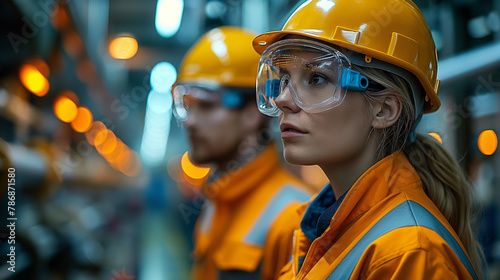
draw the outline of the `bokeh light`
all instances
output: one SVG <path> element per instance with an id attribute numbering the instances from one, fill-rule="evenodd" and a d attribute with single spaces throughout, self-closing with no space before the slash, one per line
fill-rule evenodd
<path id="1" fill-rule="evenodd" d="M 67 29 L 70 25 L 70 20 L 66 11 L 61 5 L 58 5 L 53 11 L 50 18 L 51 22 L 54 27 L 55 28 L 60 30 Z"/>
<path id="2" fill-rule="evenodd" d="M 120 139 L 116 138 L 116 144 L 114 149 L 110 152 L 106 154 L 103 154 L 104 158 L 113 166 L 120 162 L 123 158 L 125 154 L 129 152 L 129 149 Z"/>
<path id="3" fill-rule="evenodd" d="M 74 101 L 69 98 L 66 96 L 61 96 L 56 99 L 56 100 L 54 104 L 54 110 L 56 117 L 60 119 L 62 121 L 68 123 L 73 121 L 77 116 L 78 111 L 77 106 Z"/>
<path id="4" fill-rule="evenodd" d="M 140 154 L 145 165 L 150 166 L 156 166 L 162 163 L 164 159 L 168 141 L 168 137 L 170 132 L 170 127 L 172 112 L 172 104 L 173 102 L 171 93 L 163 93 L 152 90 L 149 94 L 146 107 L 146 113 L 144 131 L 140 149 Z"/>
<path id="5" fill-rule="evenodd" d="M 429 135 L 435 139 L 440 143 L 442 144 L 443 142 L 441 137 L 438 133 L 432 132 L 428 133 L 428 135 Z"/>
<path id="6" fill-rule="evenodd" d="M 92 127 L 93 117 L 91 112 L 87 108 L 83 107 L 79 107 L 77 110 L 77 114 L 75 118 L 71 123 L 71 127 L 77 132 L 84 133 L 82 132 L 87 132 Z"/>
<path id="7" fill-rule="evenodd" d="M 141 161 L 140 161 L 138 153 L 134 151 L 130 151 L 130 155 L 127 159 L 120 167 L 120 171 L 123 173 L 127 176 L 132 177 L 138 175 L 141 169 Z"/>
<path id="8" fill-rule="evenodd" d="M 171 37 L 175 35 L 179 29 L 182 19 L 184 4 L 184 0 L 158 0 L 156 8 L 155 22 L 155 26 L 157 31 L 160 36 L 167 38 Z"/>
<path id="9" fill-rule="evenodd" d="M 496 151 L 498 144 L 498 139 L 496 133 L 492 130 L 483 130 L 485 131 L 481 132 L 478 138 L 478 147 L 481 152 L 485 155 L 492 155 Z"/>
<path id="10" fill-rule="evenodd" d="M 125 37 L 119 37 L 112 40 L 109 46 L 109 52 L 111 56 L 112 57 L 116 59 L 129 59 L 133 57 L 137 53 L 138 49 L 138 45 L 137 41 L 133 38 L 124 36 Z"/>
<path id="11" fill-rule="evenodd" d="M 102 143 L 96 144 L 96 148 L 101 155 L 106 155 L 112 153 L 115 148 L 116 148 L 117 144 L 117 139 L 115 135 L 111 130 L 107 129 L 106 131 L 103 130 L 97 134 L 99 135 L 104 133 L 106 134 L 105 139 Z M 100 140 L 95 142 L 100 142 L 101 138 Z M 97 136 L 100 137 L 105 137 L 103 136 Z"/>
<path id="12" fill-rule="evenodd" d="M 171 63 L 167 62 L 160 62 L 154 66 L 151 72 L 150 78 L 150 82 L 153 89 L 158 92 L 164 93 L 169 91 L 175 82 L 177 78 L 177 71 L 175 67 Z"/>
<path id="13" fill-rule="evenodd" d="M 75 58 L 79 57 L 84 51 L 84 43 L 82 40 L 80 36 L 76 31 L 66 33 L 63 37 L 62 44 L 64 49 L 68 55 Z"/>
<path id="14" fill-rule="evenodd" d="M 122 169 L 124 164 L 128 162 L 132 154 L 132 151 L 125 145 L 123 145 L 122 148 L 121 152 L 117 153 L 114 158 L 110 158 L 110 156 L 106 157 L 108 161 L 112 167 L 118 170 Z"/>
<path id="15" fill-rule="evenodd" d="M 33 65 L 27 64 L 21 65 L 19 76 L 20 76 L 20 80 L 24 87 L 34 94 L 40 97 L 44 96 L 48 93 L 49 89 L 49 83 L 46 77 Z"/>
<path id="16" fill-rule="evenodd" d="M 35 66 L 36 69 L 46 78 L 48 78 L 50 75 L 50 69 L 46 62 L 44 60 L 37 58 L 33 58 L 35 59 L 31 59 L 26 63 Z"/>
<path id="17" fill-rule="evenodd" d="M 105 125 L 100 121 L 95 121 L 92 125 L 91 130 L 87 131 L 85 135 L 87 140 L 91 145 L 96 146 L 97 146 L 103 143 L 106 139 L 107 133 L 107 129 Z"/>
<path id="18" fill-rule="evenodd" d="M 177 182 L 181 182 L 182 180 L 182 172 L 183 174 L 181 167 L 181 155 L 175 155 L 170 158 L 167 163 L 167 171 L 170 177 Z"/>
<path id="19" fill-rule="evenodd" d="M 188 156 L 188 152 L 185 152 L 182 157 L 181 160 L 181 166 L 184 173 L 189 177 L 195 179 L 201 179 L 208 175 L 210 169 L 205 167 L 200 167 L 195 165 L 190 161 Z"/>

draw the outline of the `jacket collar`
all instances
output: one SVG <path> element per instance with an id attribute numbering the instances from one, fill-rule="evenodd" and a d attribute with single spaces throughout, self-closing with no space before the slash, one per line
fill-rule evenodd
<path id="1" fill-rule="evenodd" d="M 274 173 L 280 166 L 278 158 L 276 154 L 276 149 L 273 143 L 270 143 L 259 155 L 247 163 L 240 166 L 233 170 L 224 173 L 218 176 L 215 180 L 208 182 L 202 186 L 202 192 L 205 197 L 216 202 L 219 201 L 230 202 L 238 199 L 250 191 L 256 189 Z"/>
<path id="2" fill-rule="evenodd" d="M 375 164 L 362 174 L 345 195 L 345 197 L 334 215 L 330 224 L 329 232 L 336 231 L 342 225 L 347 223 L 370 209 L 392 193 L 401 191 L 404 188 L 415 183 L 421 183 L 420 179 L 417 173 L 402 151 L 398 151 L 381 160 Z M 304 217 L 300 225 L 308 223 L 305 220 L 312 218 L 307 214 L 316 209 L 325 209 L 329 206 L 324 203 L 331 204 L 335 202 L 333 191 L 329 183 L 318 195 L 317 197 L 308 204 L 298 210 Z"/>

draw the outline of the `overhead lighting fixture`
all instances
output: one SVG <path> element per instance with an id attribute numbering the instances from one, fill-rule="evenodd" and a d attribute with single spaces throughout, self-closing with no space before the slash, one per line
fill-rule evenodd
<path id="1" fill-rule="evenodd" d="M 477 73 L 483 70 L 498 66 L 500 63 L 500 53 L 498 50 L 500 46 L 500 42 L 494 42 L 445 59 L 444 59 L 439 62 L 437 79 L 441 79 L 441 87 L 452 83 L 465 77 L 478 77 Z"/>
<path id="2" fill-rule="evenodd" d="M 160 36 L 167 38 L 171 37 L 175 35 L 179 29 L 181 23 L 184 5 L 184 0 L 158 0 L 156 9 L 155 22 L 155 26 L 157 31 Z"/>

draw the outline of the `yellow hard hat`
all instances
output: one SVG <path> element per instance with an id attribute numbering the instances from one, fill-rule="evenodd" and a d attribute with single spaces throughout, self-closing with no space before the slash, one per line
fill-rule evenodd
<path id="1" fill-rule="evenodd" d="M 418 80 L 426 94 L 423 112 L 427 113 L 435 111 L 440 107 L 440 101 L 438 95 L 440 81 L 436 79 L 437 73 L 437 53 L 429 27 L 423 15 L 416 5 L 411 0 L 389 0 L 385 1 L 363 0 L 314 0 L 306 2 L 294 11 L 285 24 L 281 31 L 264 33 L 254 39 L 253 46 L 258 53 L 262 54 L 267 47 L 287 35 L 299 35 L 319 40 L 345 48 L 365 55 L 366 66 L 370 67 L 370 62 L 374 59 L 391 64 L 411 72 Z"/>
<path id="2" fill-rule="evenodd" d="M 177 84 L 205 84 L 218 86 L 255 88 L 257 69 L 260 57 L 252 47 L 252 41 L 256 34 L 239 27 L 233 27 L 225 26 L 213 29 L 204 34 L 188 52 L 181 63 L 177 80 Z"/>

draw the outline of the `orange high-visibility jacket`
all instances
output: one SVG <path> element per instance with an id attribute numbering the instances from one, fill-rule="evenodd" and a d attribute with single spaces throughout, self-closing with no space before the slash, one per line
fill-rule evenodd
<path id="1" fill-rule="evenodd" d="M 295 231 L 293 253 L 290 262 L 283 268 L 279 279 L 377 279 L 478 279 L 467 253 L 454 230 L 435 205 L 424 192 L 420 178 L 403 153 L 399 152 L 382 159 L 363 174 L 346 194 L 330 221 L 327 219 L 326 230 L 320 235 L 311 227 L 318 219 L 319 206 L 327 196 L 334 194 L 330 184 L 313 199 L 309 204 L 305 204 L 299 211 L 304 216 L 299 230 Z M 313 231 L 315 236 L 310 238 Z"/>
<path id="2" fill-rule="evenodd" d="M 291 253 L 293 233 L 299 226 L 301 217 L 297 211 L 300 206 L 310 198 L 310 188 L 287 172 L 281 166 L 274 145 L 269 145 L 264 151 L 253 160 L 245 165 L 231 172 L 219 176 L 217 180 L 201 188 L 207 198 L 196 224 L 194 236 L 195 240 L 194 261 L 191 278 L 200 280 L 231 279 L 276 279 L 277 275 L 281 269 L 288 261 Z"/>

